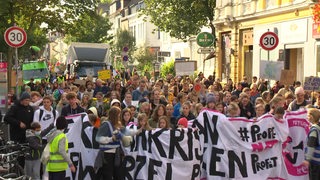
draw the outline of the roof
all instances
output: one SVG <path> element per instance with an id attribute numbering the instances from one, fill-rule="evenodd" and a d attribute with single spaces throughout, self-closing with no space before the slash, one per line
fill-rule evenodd
<path id="1" fill-rule="evenodd" d="M 108 56 L 109 50 L 109 45 L 100 43 L 72 43 L 69 48 L 68 54 L 67 56 L 67 60 L 71 60 L 71 62 L 73 62 L 72 60 L 89 61 L 97 61 L 104 62 Z"/>

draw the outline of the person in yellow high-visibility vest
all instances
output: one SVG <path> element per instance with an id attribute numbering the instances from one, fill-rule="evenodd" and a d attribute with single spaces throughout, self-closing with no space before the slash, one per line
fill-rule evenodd
<path id="1" fill-rule="evenodd" d="M 53 132 L 48 135 L 47 139 L 50 144 L 50 157 L 48 162 L 46 168 L 49 174 L 49 180 L 58 180 L 65 179 L 66 173 L 66 169 L 69 167 L 72 172 L 75 172 L 76 170 L 67 152 L 68 152 L 68 141 L 66 136 L 63 131 L 67 126 L 67 122 L 65 118 L 66 117 L 61 116 L 57 118 L 56 123 L 56 128 Z"/>

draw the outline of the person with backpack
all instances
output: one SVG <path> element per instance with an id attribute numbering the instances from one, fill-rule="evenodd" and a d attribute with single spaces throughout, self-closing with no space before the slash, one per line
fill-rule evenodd
<path id="1" fill-rule="evenodd" d="M 33 119 L 33 122 L 39 123 L 41 127 L 41 131 L 43 131 L 45 130 L 54 124 L 56 120 L 59 115 L 58 111 L 52 107 L 53 102 L 53 98 L 50 96 L 44 96 L 43 99 L 42 104 L 43 102 L 43 106 L 41 106 L 35 111 Z M 45 136 L 41 136 L 42 138 L 42 142 L 40 143 L 44 146 L 43 147 L 47 144 L 47 137 Z M 48 176 L 47 172 L 43 171 L 43 178 L 48 177 Z"/>
<path id="2" fill-rule="evenodd" d="M 56 120 L 59 115 L 58 111 L 53 108 L 52 106 L 53 100 L 51 96 L 45 96 L 43 99 L 43 106 L 40 106 L 38 110 L 35 111 L 33 118 L 33 122 L 39 122 L 39 123 L 41 126 L 41 130 L 43 130 L 50 126 L 50 124 L 55 123 Z M 45 145 L 46 142 L 44 142 Z M 43 140 L 45 141 L 47 140 Z"/>
<path id="3" fill-rule="evenodd" d="M 61 116 L 68 116 L 74 114 L 82 113 L 86 111 L 78 104 L 79 100 L 77 98 L 77 94 L 74 92 L 70 92 L 66 95 L 67 101 L 68 99 L 68 104 L 62 108 L 61 112 Z"/>

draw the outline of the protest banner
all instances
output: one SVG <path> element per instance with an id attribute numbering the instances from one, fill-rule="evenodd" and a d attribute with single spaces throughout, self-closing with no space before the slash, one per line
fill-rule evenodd
<path id="1" fill-rule="evenodd" d="M 304 158 L 304 150 L 306 146 L 306 141 L 309 131 L 310 124 L 307 119 L 307 110 L 303 109 L 298 110 L 300 111 L 292 111 L 288 112 L 284 115 L 284 119 L 288 122 L 289 134 L 287 142 L 285 142 L 284 147 L 282 152 L 284 159 L 285 164 L 288 172 L 288 179 L 292 180 L 296 179 L 303 180 L 309 180 L 308 173 L 308 168 L 302 165 Z"/>
<path id="2" fill-rule="evenodd" d="M 169 129 L 157 129 L 149 131 L 144 131 L 133 138 L 133 142 L 130 147 L 124 148 L 125 156 L 123 164 L 125 168 L 125 179 L 129 180 L 142 179 L 157 179 L 161 180 L 182 179 L 186 180 L 189 179 L 200 179 L 200 163 L 202 156 L 197 132 L 190 128 L 189 129 L 185 128 L 186 129 L 167 130 Z"/>
<path id="3" fill-rule="evenodd" d="M 306 140 L 309 130 L 309 123 L 306 119 L 306 110 L 285 113 L 284 120 L 277 120 L 270 114 L 266 114 L 254 121 L 242 117 L 228 118 L 224 115 L 215 111 L 205 109 L 199 115 L 196 120 L 190 121 L 189 126 L 193 126 L 194 128 L 177 129 L 173 130 L 165 129 L 157 129 L 149 131 L 143 131 L 134 137 L 130 146 L 124 148 L 125 157 L 123 163 L 125 179 L 131 180 L 136 179 L 186 179 L 193 179 L 197 180 L 202 179 L 246 179 L 250 180 L 263 179 L 308 179 L 308 172 L 306 167 L 302 166 L 302 162 L 304 158 L 304 149 L 306 145 Z M 89 125 L 87 114 L 83 113 L 67 117 L 69 125 L 66 131 L 67 137 L 69 141 L 69 150 L 70 156 L 77 169 L 76 173 L 72 173 L 67 169 L 67 179 L 83 179 L 87 180 L 95 178 L 94 162 L 100 147 L 95 140 L 96 129 Z"/>
<path id="4" fill-rule="evenodd" d="M 75 166 L 76 168 L 76 173 L 71 173 L 70 169 L 67 169 L 66 174 L 66 179 L 75 180 L 90 180 L 95 178 L 95 173 L 94 166 L 95 160 L 99 151 L 99 144 L 95 140 L 95 136 L 98 130 L 89 125 L 88 117 L 86 113 L 76 114 L 77 115 L 67 116 L 66 118 L 68 122 L 68 127 L 65 131 L 68 141 L 68 143 L 70 158 Z"/>
<path id="5" fill-rule="evenodd" d="M 271 114 L 262 117 L 256 122 L 242 117 L 229 119 L 224 115 L 215 111 L 205 110 L 202 111 L 194 122 L 194 124 L 199 130 L 200 144 L 204 149 L 203 155 L 202 170 L 201 174 L 202 178 L 211 179 L 254 179 L 286 179 L 286 170 L 283 162 L 283 158 L 281 153 L 282 147 L 282 143 L 286 141 L 288 134 L 286 121 L 276 121 Z"/>

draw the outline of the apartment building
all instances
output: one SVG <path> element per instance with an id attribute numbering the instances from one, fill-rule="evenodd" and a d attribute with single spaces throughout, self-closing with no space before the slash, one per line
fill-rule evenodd
<path id="1" fill-rule="evenodd" d="M 312 8 L 316 2 L 309 0 L 216 0 L 215 25 L 218 39 L 217 58 L 217 74 L 223 78 L 229 76 L 236 81 L 241 80 L 243 76 L 251 77 L 255 76 L 273 80 L 280 80 L 283 69 L 289 72 L 290 78 L 284 79 L 285 83 L 290 83 L 295 80 L 303 82 L 305 77 L 318 75 L 320 71 L 319 47 L 320 43 L 317 38 L 317 34 L 313 30 L 314 23 L 312 17 Z M 278 38 L 278 45 L 272 50 L 267 51 L 262 48 L 260 39 L 262 35 L 268 31 L 276 34 Z"/>

